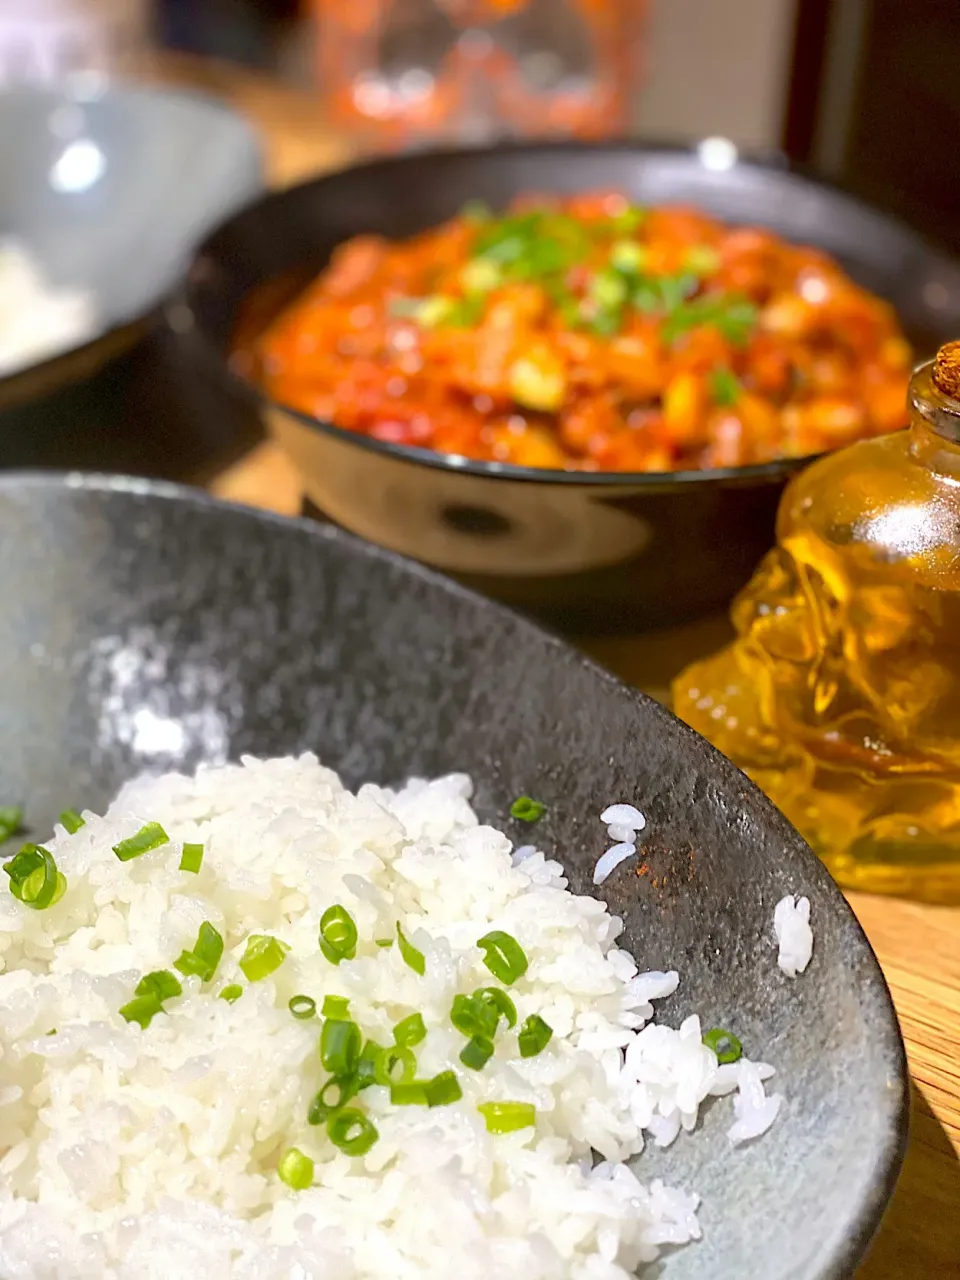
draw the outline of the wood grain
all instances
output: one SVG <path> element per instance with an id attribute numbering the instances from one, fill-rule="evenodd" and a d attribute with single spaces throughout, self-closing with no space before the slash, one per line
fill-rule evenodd
<path id="1" fill-rule="evenodd" d="M 861 1280 L 917 1280 L 928 1277 L 960 1277 L 960 909 L 940 908 L 852 893 L 848 897 L 877 954 L 891 988 L 906 1041 L 913 1084 L 911 1139 L 903 1174 L 875 1245 L 859 1274 Z M 262 127 L 271 179 L 279 186 L 330 167 L 347 155 L 347 148 L 322 128 L 315 100 L 232 70 L 181 59 L 153 70 L 156 76 L 198 86 L 226 98 Z M 728 634 L 726 619 L 709 619 L 675 631 L 637 638 L 597 642 L 584 647 L 627 680 L 661 697 L 674 673 L 688 661 L 715 648 Z M 303 492 L 294 468 L 272 443 L 265 443 L 216 479 L 210 490 L 226 499 L 291 515 L 299 511 Z"/>

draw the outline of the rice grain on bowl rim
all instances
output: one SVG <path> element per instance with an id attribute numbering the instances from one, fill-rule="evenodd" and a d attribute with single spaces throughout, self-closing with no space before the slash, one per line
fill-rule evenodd
<path id="1" fill-rule="evenodd" d="M 102 817 L 89 813 L 73 835 L 59 826 L 47 846 L 68 885 L 60 901 L 36 911 L 2 888 L 0 900 L 0 1274 L 7 1280 L 224 1276 L 261 1280 L 292 1276 L 347 1280 L 383 1277 L 625 1280 L 663 1249 L 698 1239 L 696 1190 L 649 1184 L 625 1162 L 651 1141 L 664 1146 L 694 1127 L 705 1097 L 736 1091 L 731 1141 L 760 1136 L 782 1103 L 764 1092 L 773 1067 L 730 1057 L 692 1016 L 676 1030 L 653 1022 L 653 1002 L 677 989 L 677 973 L 638 973 L 633 957 L 615 945 L 623 924 L 598 900 L 570 893 L 560 865 L 528 845 L 518 861 L 507 836 L 479 823 L 469 804 L 470 780 L 462 775 L 410 783 L 398 793 L 367 784 L 353 795 L 310 754 L 132 782 Z M 376 1129 L 377 1139 L 360 1155 L 347 1155 L 307 1113 L 328 1076 L 319 1053 L 324 997 L 343 998 L 364 1039 L 391 1046 L 397 1024 L 420 1013 L 426 1034 L 412 1047 L 418 1081 L 454 1071 L 462 1097 L 441 1105 L 403 1105 L 377 1084 L 349 1100 Z M 177 973 L 183 993 L 168 999 L 144 1028 L 120 1015 L 146 974 L 172 970 L 205 924 L 226 943 L 212 975 Z M 497 1025 L 493 1056 L 478 1070 L 462 1064 L 467 1038 L 450 1020 L 455 996 L 499 988 L 515 1004 L 517 1026 Z M 319 944 L 319 921 L 336 904 L 356 923 L 355 956 L 333 964 Z M 498 979 L 478 942 L 492 932 L 509 935 L 523 951 L 527 971 Z M 481 1106 L 507 1102 L 535 1121 L 509 1132 L 491 1132 Z M 170 839 L 125 862 L 113 850 L 151 822 Z M 250 935 L 276 940 L 275 968 L 256 978 L 247 961 Z M 277 1173 L 292 1148 L 314 1165 L 304 1189 L 293 1190 Z M 537 1053 L 521 1056 L 518 1031 L 535 1016 L 553 1032 Z M 203 846 L 199 872 L 180 869 L 184 844 Z M 316 1016 L 295 1017 L 288 1004 L 298 994 L 316 1003 Z"/>

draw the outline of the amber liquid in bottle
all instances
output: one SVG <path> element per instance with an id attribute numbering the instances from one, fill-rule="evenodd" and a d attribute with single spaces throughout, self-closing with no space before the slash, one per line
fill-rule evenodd
<path id="1" fill-rule="evenodd" d="M 860 443 L 824 458 L 796 477 L 785 492 L 778 515 L 777 542 L 732 608 L 738 638 L 727 649 L 685 670 L 673 685 L 676 712 L 746 770 L 807 838 L 842 885 L 936 901 L 960 901 L 960 399 L 960 378 L 950 381 L 949 350 L 960 368 L 960 344 L 949 344 L 934 365 L 921 366 L 910 383 L 911 423 L 906 431 Z"/>

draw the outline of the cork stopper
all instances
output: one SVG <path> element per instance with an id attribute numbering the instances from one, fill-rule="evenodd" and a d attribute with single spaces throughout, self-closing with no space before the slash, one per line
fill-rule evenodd
<path id="1" fill-rule="evenodd" d="M 945 396 L 955 400 L 960 400 L 960 341 L 952 341 L 943 345 L 937 353 L 932 372 L 932 380 L 936 388 Z"/>

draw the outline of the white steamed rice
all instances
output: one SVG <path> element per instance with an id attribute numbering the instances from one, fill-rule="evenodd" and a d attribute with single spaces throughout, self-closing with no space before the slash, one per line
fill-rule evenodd
<path id="1" fill-rule="evenodd" d="M 810 924 L 810 903 L 808 898 L 789 894 L 779 901 L 774 911 L 774 929 L 778 944 L 778 965 L 783 972 L 792 978 L 804 972 L 811 960 L 813 948 L 813 933 Z"/>
<path id="2" fill-rule="evenodd" d="M 678 1030 L 652 1022 L 653 1002 L 677 989 L 677 973 L 644 973 L 615 942 L 622 926 L 602 902 L 568 892 L 561 867 L 530 846 L 514 852 L 506 835 L 477 823 L 466 776 L 411 782 L 397 794 L 368 784 L 353 795 L 309 754 L 130 783 L 103 817 L 90 814 L 73 836 L 58 827 L 48 846 L 69 884 L 61 902 L 36 912 L 0 891 L 0 1275 L 6 1280 L 194 1280 L 198 1277 L 435 1280 L 511 1280 L 624 1280 L 663 1249 L 699 1238 L 696 1193 L 642 1182 L 626 1163 L 649 1140 L 664 1146 L 694 1127 L 704 1098 L 735 1091 L 730 1140 L 745 1141 L 769 1128 L 782 1102 L 763 1088 L 774 1069 L 745 1060 L 721 1067 L 692 1016 Z M 392 1107 L 386 1088 L 369 1088 L 358 1100 L 379 1129 L 379 1140 L 364 1157 L 348 1158 L 305 1121 L 308 1105 L 325 1078 L 318 1055 L 319 1019 L 296 1021 L 286 1005 L 296 993 L 344 995 L 365 1034 L 387 1044 L 398 1019 L 420 1010 L 429 1034 L 416 1050 L 420 1077 L 455 1068 L 464 1099 L 442 1108 Z M 521 1020 L 538 1012 L 555 1031 L 539 1057 L 519 1058 L 515 1032 L 499 1031 L 495 1055 L 481 1072 L 466 1070 L 457 1059 L 465 1041 L 448 1020 L 453 997 L 493 983 L 475 941 L 493 927 L 513 933 L 530 959 L 527 974 L 509 989 Z M 144 972 L 166 968 L 193 943 L 204 919 L 225 935 L 226 949 L 212 983 L 190 978 L 145 1031 L 118 1015 Z M 334 967 L 318 950 L 319 916 L 338 901 L 356 918 L 360 941 L 356 959 Z M 237 964 L 250 933 L 269 933 L 290 945 L 286 960 L 270 978 L 248 985 Z M 537 1126 L 501 1137 L 487 1133 L 477 1103 L 505 1099 L 535 1104 Z M 124 864 L 110 849 L 150 820 L 162 823 L 174 842 Z M 293 1145 L 315 1160 L 315 1185 L 295 1193 L 277 1178 L 278 1158 Z M 374 940 L 393 935 L 397 920 L 427 960 L 423 978 Z M 203 842 L 206 853 L 199 876 L 179 871 L 180 842 Z M 245 987 L 235 1004 L 214 997 L 232 982 Z"/>

